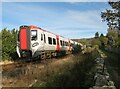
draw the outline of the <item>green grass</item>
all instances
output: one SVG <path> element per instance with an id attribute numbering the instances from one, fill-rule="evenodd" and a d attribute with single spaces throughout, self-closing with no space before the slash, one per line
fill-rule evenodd
<path id="1" fill-rule="evenodd" d="M 106 51 L 103 50 L 104 54 L 105 53 L 107 57 L 105 60 L 105 64 L 107 68 L 109 73 L 110 73 L 110 76 L 113 82 L 114 80 L 115 84 L 115 85 L 117 89 L 120 89 L 120 83 L 119 85 L 120 81 L 120 55 L 110 52 Z"/>
<path id="2" fill-rule="evenodd" d="M 32 88 L 35 87 L 43 87 L 47 89 L 51 87 L 60 87 L 61 89 L 65 89 L 67 87 L 79 87 L 81 89 L 87 89 L 92 86 L 93 86 L 93 78 L 96 71 L 95 68 L 95 63 L 94 59 L 98 56 L 98 52 L 96 51 L 82 55 L 79 54 L 75 55 L 74 60 L 73 62 L 69 62 L 64 64 L 63 66 L 62 64 L 62 68 L 58 69 L 60 70 L 58 71 L 52 75 L 48 77 L 48 79 L 41 85 L 39 85 L 39 82 L 35 84 Z"/>
<path id="3" fill-rule="evenodd" d="M 110 65 L 113 69 L 114 67 L 114 70 L 118 71 L 119 75 L 120 73 L 120 55 L 110 52 L 106 51 L 102 51 L 107 55 L 107 59 L 106 62 L 109 63 L 109 67 Z"/>

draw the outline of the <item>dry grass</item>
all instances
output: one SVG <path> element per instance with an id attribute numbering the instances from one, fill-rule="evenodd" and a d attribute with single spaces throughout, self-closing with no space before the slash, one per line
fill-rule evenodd
<path id="1" fill-rule="evenodd" d="M 44 79 L 44 83 L 41 84 L 41 80 L 40 82 L 38 81 L 33 87 L 33 88 L 36 87 L 45 87 L 47 89 L 51 87 L 60 87 L 64 89 L 66 87 L 79 87 L 80 89 L 84 89 L 88 88 L 93 85 L 93 78 L 95 71 L 96 71 L 94 67 L 95 63 L 94 61 L 95 57 L 99 56 L 98 55 L 98 52 L 94 52 L 96 51 L 89 53 L 88 53 L 84 55 L 78 54 L 62 60 L 60 60 L 56 62 L 55 62 L 50 66 L 48 67 L 52 70 L 50 71 L 55 71 L 52 73 L 51 74 L 49 69 L 48 68 L 48 73 L 49 75 L 45 81 Z"/>
<path id="2" fill-rule="evenodd" d="M 84 89 L 85 87 L 89 87 L 92 83 L 92 81 L 94 73 L 94 60 L 96 56 L 98 56 L 96 51 L 88 53 L 87 53 L 83 55 L 82 54 L 70 55 L 67 56 L 63 58 L 55 59 L 48 59 L 47 61 L 43 61 L 43 62 L 39 64 L 39 63 L 29 65 L 22 68 L 17 73 L 15 68 L 14 73 L 15 71 L 14 76 L 11 76 L 10 72 L 5 75 L 3 75 L 3 87 L 27 87 L 34 83 L 35 79 L 36 80 L 38 81 L 33 85 L 32 89 L 34 87 L 47 87 L 45 88 L 52 87 L 56 87 L 54 86 L 61 87 L 82 87 L 79 89 Z M 12 73 L 13 69 L 11 72 Z"/>
<path id="3" fill-rule="evenodd" d="M 34 63 L 36 64 L 31 63 L 31 65 L 28 65 L 20 68 L 16 68 L 12 70 L 9 70 L 3 73 L 3 82 L 2 80 L 3 87 L 27 87 L 35 81 L 33 80 L 36 80 L 37 79 L 40 84 L 44 83 L 50 75 L 54 74 L 57 70 L 58 72 L 58 66 L 60 69 L 60 65 L 62 68 L 62 64 L 66 62 L 67 62 L 67 60 L 71 58 L 71 55 L 67 56 L 65 58 L 53 59 L 48 59 L 47 61 L 43 61 L 43 62 L 39 64 L 40 63 Z"/>
<path id="4" fill-rule="evenodd" d="M 120 89 L 120 64 L 119 66 L 120 62 L 119 58 L 120 60 L 120 55 L 114 53 L 103 51 L 107 56 L 106 61 L 105 59 L 105 63 L 107 67 L 108 71 L 110 74 L 110 76 L 113 82 L 114 80 L 115 84 L 115 85 L 117 89 Z"/>

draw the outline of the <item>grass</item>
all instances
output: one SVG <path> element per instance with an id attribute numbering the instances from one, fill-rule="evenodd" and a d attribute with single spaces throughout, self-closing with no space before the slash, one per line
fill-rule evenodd
<path id="1" fill-rule="evenodd" d="M 51 88 L 54 87 L 61 87 L 59 88 L 63 89 L 67 87 L 79 87 L 81 89 L 87 89 L 92 86 L 93 86 L 93 78 L 96 71 L 95 68 L 95 63 L 94 59 L 98 56 L 98 52 L 96 51 L 92 51 L 94 52 L 87 53 L 83 55 L 79 54 L 74 55 L 74 57 L 69 60 L 68 60 L 61 64 L 58 64 L 58 67 L 56 69 L 57 71 L 52 74 L 48 73 L 49 75 L 50 76 L 46 78 L 42 84 L 39 84 L 42 82 L 38 82 L 31 88 L 37 87 L 41 87 L 41 88 L 43 87 L 47 89 L 51 87 Z M 55 69 L 50 68 L 51 70 L 51 71 Z M 49 72 L 49 69 L 48 70 Z"/>
<path id="2" fill-rule="evenodd" d="M 120 73 L 120 64 L 119 66 L 120 62 L 119 58 L 120 60 L 120 55 L 116 54 L 111 52 L 103 51 L 107 56 L 107 58 L 106 62 L 108 63 L 109 61 L 109 65 L 113 68 L 114 68 L 114 70 L 118 71 L 119 75 Z"/>
<path id="3" fill-rule="evenodd" d="M 111 79 L 115 82 L 115 85 L 117 89 L 120 89 L 120 83 L 119 85 L 120 81 L 120 64 L 119 66 L 120 62 L 119 58 L 120 60 L 120 55 L 110 52 L 103 50 L 103 51 L 107 56 L 106 61 L 105 59 L 105 63 L 108 69 L 108 71 L 110 74 Z"/>

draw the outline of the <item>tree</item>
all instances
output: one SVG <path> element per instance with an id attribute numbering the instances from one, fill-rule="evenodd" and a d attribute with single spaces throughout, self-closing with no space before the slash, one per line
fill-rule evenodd
<path id="1" fill-rule="evenodd" d="M 95 34 L 95 38 L 99 38 L 99 33 L 97 31 Z"/>
<path id="2" fill-rule="evenodd" d="M 0 48 L 1 50 L 2 42 L 2 35 L 0 31 Z"/>
<path id="3" fill-rule="evenodd" d="M 112 8 L 112 10 L 105 9 L 107 10 L 106 11 L 101 13 L 101 18 L 102 16 L 103 21 L 106 21 L 108 26 L 111 27 L 119 28 L 120 31 L 120 1 L 114 2 L 109 2 L 111 1 L 108 2 L 109 4 Z"/>
<path id="4" fill-rule="evenodd" d="M 5 28 L 1 31 L 2 35 L 2 58 L 3 60 L 8 59 L 10 59 L 10 55 L 14 53 L 15 52 L 16 52 L 17 38 L 17 30 L 13 29 L 11 30 L 7 30 L 7 28 Z"/>
<path id="5" fill-rule="evenodd" d="M 101 33 L 100 37 L 104 37 L 103 33 Z"/>
<path id="6" fill-rule="evenodd" d="M 113 8 L 109 10 L 107 8 L 105 12 L 101 12 L 101 18 L 104 20 L 102 21 L 106 21 L 109 28 L 110 29 L 116 30 L 117 29 L 118 30 L 117 33 L 118 38 L 117 43 L 119 46 L 120 44 L 120 1 L 119 0 L 117 1 L 113 1 L 115 2 L 109 1 L 109 3 L 108 1 L 109 5 Z M 110 38 L 111 37 L 107 38 L 110 39 Z"/>
<path id="7" fill-rule="evenodd" d="M 112 28 L 113 29 L 109 28 L 108 31 L 107 35 L 108 39 L 108 44 L 112 46 L 116 45 L 115 46 L 118 44 L 118 34 L 117 30 L 116 30 Z"/>
<path id="8" fill-rule="evenodd" d="M 100 40 L 98 39 L 93 39 L 91 43 L 92 45 L 96 45 L 100 46 Z"/>

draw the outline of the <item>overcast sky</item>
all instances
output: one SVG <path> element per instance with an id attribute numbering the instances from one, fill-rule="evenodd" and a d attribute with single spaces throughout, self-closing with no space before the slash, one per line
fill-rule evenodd
<path id="1" fill-rule="evenodd" d="M 101 11 L 105 11 L 108 7 L 108 10 L 110 7 L 108 3 L 106 2 L 2 2 L 2 28 L 8 27 L 6 28 L 10 29 L 14 28 L 18 29 L 20 25 L 34 25 L 40 27 L 44 29 L 52 32 L 63 36 L 69 38 L 85 38 L 94 37 L 95 32 L 106 34 L 107 30 L 107 26 L 105 22 L 102 22 L 101 15 Z M 1 17 L 1 13 L 0 15 Z"/>

